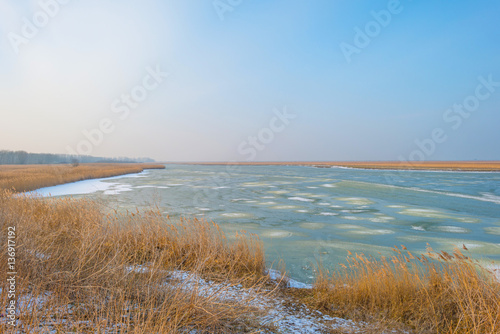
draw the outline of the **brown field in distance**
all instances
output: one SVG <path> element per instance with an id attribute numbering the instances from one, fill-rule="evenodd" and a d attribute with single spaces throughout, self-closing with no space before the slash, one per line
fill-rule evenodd
<path id="1" fill-rule="evenodd" d="M 300 166 L 325 167 L 344 167 L 368 169 L 388 169 L 411 170 L 442 170 L 465 171 L 500 171 L 500 161 L 436 161 L 414 162 L 384 161 L 367 161 L 345 162 L 324 162 L 319 161 L 313 162 L 295 162 L 290 162 L 206 162 L 186 163 L 188 164 L 211 165 L 287 165 Z"/>

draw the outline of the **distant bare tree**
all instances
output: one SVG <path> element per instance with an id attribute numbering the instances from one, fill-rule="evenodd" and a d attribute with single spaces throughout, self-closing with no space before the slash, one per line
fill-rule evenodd
<path id="1" fill-rule="evenodd" d="M 124 157 L 114 158 L 107 157 L 107 158 L 82 155 L 76 155 L 40 153 L 30 153 L 23 151 L 16 151 L 0 150 L 0 165 L 9 164 L 22 164 L 20 165 L 29 164 L 71 164 L 75 167 L 79 166 L 80 163 L 98 163 L 102 162 L 115 163 L 125 163 L 148 162 L 154 162 L 154 160 L 149 158 L 128 158 Z"/>

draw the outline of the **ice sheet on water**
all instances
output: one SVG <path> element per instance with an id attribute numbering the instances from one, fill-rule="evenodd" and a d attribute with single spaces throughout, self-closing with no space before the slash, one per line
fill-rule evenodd
<path id="1" fill-rule="evenodd" d="M 314 200 L 315 199 L 310 199 L 301 197 L 297 197 L 297 196 L 295 197 L 290 197 L 287 199 L 293 200 L 305 202 L 313 202 Z"/>
<path id="2" fill-rule="evenodd" d="M 339 213 L 329 212 L 324 212 L 320 213 L 320 215 L 325 216 L 337 216 L 338 214 Z"/>
<path id="3" fill-rule="evenodd" d="M 38 189 L 29 193 L 38 195 L 36 196 L 49 197 L 60 196 L 88 194 L 100 191 L 104 191 L 107 194 L 117 194 L 123 191 L 129 191 L 132 189 L 129 185 L 116 182 L 105 182 L 103 181 L 115 180 L 123 178 L 136 177 L 145 177 L 148 171 L 143 171 L 142 173 L 130 174 L 106 178 L 86 180 Z"/>

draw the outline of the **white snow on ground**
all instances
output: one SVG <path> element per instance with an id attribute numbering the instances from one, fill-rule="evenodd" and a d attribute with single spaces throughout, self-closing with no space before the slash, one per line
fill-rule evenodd
<path id="1" fill-rule="evenodd" d="M 486 269 L 492 272 L 492 273 L 500 283 L 500 265 L 490 265 L 486 267 Z"/>
<path id="2" fill-rule="evenodd" d="M 286 286 L 290 288 L 295 288 L 312 289 L 312 285 L 310 284 L 303 283 L 287 277 L 285 277 L 284 280 L 286 282 Z M 282 276 L 281 272 L 271 269 L 269 269 L 266 273 L 272 280 L 276 281 L 280 281 L 282 277 Z"/>
<path id="3" fill-rule="evenodd" d="M 294 333 L 299 334 L 328 333 L 333 329 L 339 329 L 351 333 L 356 333 L 361 328 L 353 321 L 327 316 L 318 311 L 311 311 L 305 305 L 299 304 L 287 298 L 268 290 L 258 290 L 228 283 L 217 283 L 203 279 L 198 275 L 190 272 L 180 271 L 171 271 L 163 285 L 167 288 L 179 287 L 187 292 L 194 292 L 203 297 L 214 298 L 220 301 L 237 303 L 263 311 L 263 315 L 256 315 L 260 325 L 269 327 L 274 329 L 265 331 L 262 333 L 274 333 L 276 327 L 276 333 Z M 25 310 L 36 308 L 41 309 L 51 295 L 47 292 L 46 297 L 33 297 L 29 295 L 20 297 L 18 306 Z M 311 288 L 311 285 L 306 284 L 285 278 L 288 287 L 305 288 Z M 150 270 L 147 266 L 128 266 L 125 271 L 131 272 L 144 273 Z M 282 276 L 278 271 L 270 270 L 268 273 L 271 278 L 277 282 L 281 281 Z M 110 326 L 109 333 L 114 333 L 119 326 Z M 51 319 L 44 324 L 47 326 L 44 332 L 51 327 Z M 66 309 L 64 313 L 72 314 L 71 309 Z M 47 333 L 57 333 L 55 329 Z M 33 333 L 37 333 L 37 329 L 33 329 Z"/>
<path id="4" fill-rule="evenodd" d="M 104 182 L 102 181 L 114 180 L 122 178 L 135 177 L 145 177 L 148 171 L 144 171 L 140 173 L 129 174 L 112 177 L 86 180 L 49 187 L 41 188 L 27 194 L 35 194 L 39 196 L 47 197 L 88 194 L 103 190 L 105 194 L 116 194 L 120 192 L 133 190 L 129 185 L 115 182 Z"/>
<path id="5" fill-rule="evenodd" d="M 189 272 L 177 271 L 170 274 L 171 281 L 167 281 L 165 285 L 179 284 L 185 291 L 196 291 L 200 296 L 209 297 L 217 296 L 221 301 L 238 303 L 252 307 L 255 307 L 265 312 L 266 314 L 258 318 L 260 325 L 275 326 L 279 333 L 295 333 L 299 334 L 320 333 L 326 333 L 333 329 L 342 329 L 355 332 L 359 327 L 352 321 L 340 318 L 335 318 L 325 315 L 318 311 L 311 311 L 304 305 L 295 303 L 289 300 L 284 299 L 275 294 L 259 292 L 253 289 L 246 289 L 239 285 L 237 286 L 225 283 L 215 283 L 211 281 L 207 281 L 195 274 Z M 269 273 L 272 278 L 280 279 L 281 277 L 278 272 L 274 271 Z M 296 285 L 302 287 L 296 280 L 290 286 Z M 176 281 L 180 283 L 173 283 Z"/>

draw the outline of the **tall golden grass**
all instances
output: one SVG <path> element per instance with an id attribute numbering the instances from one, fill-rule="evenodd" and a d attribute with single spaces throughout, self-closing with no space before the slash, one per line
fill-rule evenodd
<path id="1" fill-rule="evenodd" d="M 311 293 L 306 299 L 308 303 L 316 308 L 334 315 L 352 318 L 358 320 L 381 321 L 385 323 L 402 323 L 412 328 L 414 333 L 500 333 L 500 284 L 491 273 L 457 249 L 451 254 L 444 252 L 435 252 L 429 248 L 427 255 L 415 256 L 402 245 L 402 249 L 394 248 L 395 255 L 389 258 L 383 257 L 377 259 L 359 254 L 348 254 L 347 265 L 341 264 L 339 269 L 331 273 L 321 268 Z"/>
<path id="2" fill-rule="evenodd" d="M 12 187 L 17 191 L 33 190 L 40 187 L 95 177 L 102 177 L 140 171 L 145 166 L 107 165 L 15 167 L 0 167 L 0 190 L 0 245 L 7 245 L 7 227 L 16 226 L 16 291 L 20 302 L 18 331 L 26 333 L 51 331 L 85 333 L 121 332 L 136 333 L 186 333 L 194 329 L 201 333 L 236 333 L 253 331 L 260 327 L 256 318 L 262 312 L 246 305 L 225 302 L 221 291 L 208 295 L 204 295 L 171 280 L 170 272 L 185 271 L 208 279 L 253 287 L 257 290 L 266 283 L 263 245 L 256 235 L 241 233 L 230 241 L 215 222 L 185 218 L 172 222 L 155 208 L 148 211 L 120 213 L 105 211 L 98 203 L 83 199 L 44 199 L 27 196 L 13 196 Z M 349 254 L 347 263 L 331 273 L 319 267 L 313 290 L 281 290 L 284 294 L 297 296 L 312 308 L 337 316 L 388 325 L 401 324 L 417 333 L 500 333 L 500 285 L 491 274 L 457 249 L 453 254 L 429 251 L 427 255 L 415 256 L 404 248 L 395 250 L 394 257 L 377 259 L 359 254 Z M 4 312 L 8 297 L 6 291 L 7 270 L 0 270 L 0 304 Z M 7 254 L 0 251 L 0 263 L 7 264 Z M 1 321 L 0 333 L 13 329 Z"/>
<path id="3" fill-rule="evenodd" d="M 0 323 L 0 332 L 31 332 L 44 333 L 49 331 L 88 333 L 123 332 L 136 333 L 186 333 L 193 329 L 199 332 L 220 333 L 246 332 L 259 327 L 253 319 L 260 311 L 246 305 L 224 302 L 222 290 L 207 296 L 172 281 L 170 276 L 173 271 L 187 271 L 194 275 L 257 289 L 267 281 L 264 272 L 264 255 L 261 241 L 254 235 L 242 233 L 230 242 L 215 223 L 194 219 L 183 219 L 174 222 L 165 217 L 156 208 L 145 212 L 109 213 L 90 200 L 65 198 L 45 199 L 28 196 L 14 196 L 10 190 L 0 190 L 0 244 L 6 246 L 8 226 L 16 226 L 16 262 L 19 323 L 15 330 L 4 322 Z M 49 168 L 49 177 L 33 183 L 25 176 L 37 174 L 33 169 L 26 174 L 21 167 L 22 176 L 9 179 L 18 181 L 16 189 L 33 189 L 52 179 L 53 175 Z M 113 169 L 101 171 L 89 169 L 59 174 L 72 180 L 76 177 L 102 176 L 117 171 Z M 4 268 L 0 273 L 1 288 L 0 301 L 4 313 L 8 300 L 6 282 L 8 269 Z M 0 263 L 7 264 L 7 252 L 0 252 Z"/>
<path id="4" fill-rule="evenodd" d="M 115 163 L 103 164 L 94 163 L 92 164 L 82 164 L 75 167 L 71 165 L 0 165 L 0 189 L 7 189 L 19 192 L 31 191 L 40 188 L 89 179 L 109 177 L 132 173 L 136 173 L 141 172 L 145 169 L 164 169 L 166 166 L 159 164 L 119 164 Z"/>

